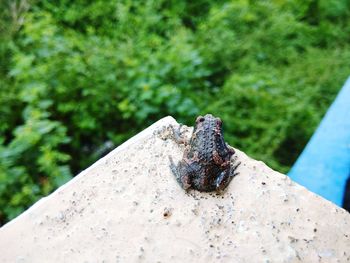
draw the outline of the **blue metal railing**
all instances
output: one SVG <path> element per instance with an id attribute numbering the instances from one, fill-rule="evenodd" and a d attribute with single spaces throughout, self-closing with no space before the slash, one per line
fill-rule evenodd
<path id="1" fill-rule="evenodd" d="M 346 181 L 350 173 L 350 77 L 346 82 L 329 109 L 314 134 L 288 174 L 293 180 L 341 207 L 342 203 Z"/>

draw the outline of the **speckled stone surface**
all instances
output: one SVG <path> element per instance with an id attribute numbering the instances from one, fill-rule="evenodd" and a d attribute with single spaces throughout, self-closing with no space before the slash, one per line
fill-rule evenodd
<path id="1" fill-rule="evenodd" d="M 169 154 L 176 161 L 181 159 L 184 145 L 178 145 L 171 139 L 169 125 L 178 125 L 172 117 L 166 117 L 153 125 L 113 151 L 49 196 L 41 200 L 17 218 L 0 229 L 0 262 L 345 262 L 350 260 L 350 214 L 293 182 L 286 176 L 270 169 L 262 162 L 253 160 L 237 149 L 237 157 L 242 163 L 238 170 L 240 174 L 234 178 L 224 194 L 202 193 L 195 191 L 185 192 L 177 183 L 169 168 Z M 183 127 L 188 137 L 192 129 Z"/>

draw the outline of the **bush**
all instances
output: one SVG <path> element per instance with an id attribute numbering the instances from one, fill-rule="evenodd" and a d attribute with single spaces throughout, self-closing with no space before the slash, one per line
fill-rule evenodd
<path id="1" fill-rule="evenodd" d="M 207 110 L 221 116 L 225 122 L 225 137 L 233 145 L 255 158 L 263 160 L 272 167 L 282 172 L 287 172 L 290 166 L 294 163 L 300 152 L 311 136 L 332 100 L 348 75 L 347 69 L 350 57 L 350 52 L 310 50 L 307 54 L 302 58 L 290 65 L 278 68 L 266 66 L 258 67 L 249 73 L 232 74 Z"/>

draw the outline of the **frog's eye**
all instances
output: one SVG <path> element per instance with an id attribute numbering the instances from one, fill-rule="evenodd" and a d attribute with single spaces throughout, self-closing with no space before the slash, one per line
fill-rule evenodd
<path id="1" fill-rule="evenodd" d="M 203 122 L 204 121 L 204 117 L 202 116 L 198 116 L 198 118 L 196 120 L 197 124 L 199 122 Z"/>

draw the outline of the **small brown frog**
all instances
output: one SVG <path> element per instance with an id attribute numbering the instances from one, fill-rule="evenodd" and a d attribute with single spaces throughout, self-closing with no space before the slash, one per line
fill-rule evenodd
<path id="1" fill-rule="evenodd" d="M 176 166 L 170 157 L 170 167 L 177 180 L 184 190 L 193 189 L 204 192 L 217 191 L 219 192 L 225 189 L 232 179 L 237 173 L 235 172 L 240 163 L 234 164 L 231 158 L 235 152 L 233 148 L 226 144 L 223 137 L 222 122 L 220 118 L 217 118 L 210 114 L 197 117 L 194 129 L 188 145 L 186 145 L 183 158 Z"/>

